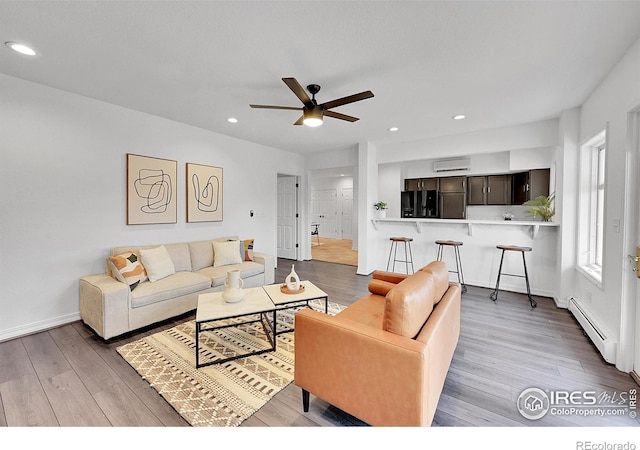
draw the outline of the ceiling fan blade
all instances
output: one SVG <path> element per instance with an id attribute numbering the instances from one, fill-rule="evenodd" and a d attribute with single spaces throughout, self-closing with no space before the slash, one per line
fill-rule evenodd
<path id="1" fill-rule="evenodd" d="M 365 91 L 363 92 L 345 97 L 327 102 L 320 105 L 326 110 L 347 104 L 374 97 L 374 94 L 370 91 Z"/>
<path id="2" fill-rule="evenodd" d="M 295 125 L 303 125 L 304 115 L 300 117 L 294 124 Z"/>
<path id="3" fill-rule="evenodd" d="M 323 113 L 324 116 L 326 116 L 351 122 L 354 122 L 359 120 L 359 118 L 339 113 L 333 111 L 325 110 Z"/>
<path id="4" fill-rule="evenodd" d="M 299 84 L 295 78 L 281 78 L 285 83 L 294 93 L 301 101 L 304 105 L 312 109 L 314 105 L 313 103 L 302 86 Z"/>
<path id="5" fill-rule="evenodd" d="M 269 109 L 290 110 L 296 110 L 300 111 L 304 108 L 298 107 L 281 106 L 265 105 L 260 105 L 250 104 L 251 109 L 252 108 Z"/>

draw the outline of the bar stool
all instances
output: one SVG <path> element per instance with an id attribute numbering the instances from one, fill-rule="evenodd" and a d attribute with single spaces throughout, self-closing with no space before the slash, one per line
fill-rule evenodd
<path id="1" fill-rule="evenodd" d="M 390 271 L 389 270 L 393 254 L 393 266 L 391 270 L 395 272 L 395 262 L 404 262 L 406 265 L 406 270 L 409 275 L 409 264 L 411 264 L 412 273 L 414 273 L 414 269 L 412 257 L 411 246 L 411 242 L 414 238 L 404 237 L 390 237 L 391 245 L 387 267 L 386 271 Z M 404 243 L 405 260 L 398 260 L 396 257 L 398 243 L 402 243 L 400 242 Z"/>
<path id="2" fill-rule="evenodd" d="M 499 286 L 501 274 L 508 276 L 525 278 L 526 282 L 527 292 L 531 308 L 536 308 L 537 304 L 531 295 L 528 275 L 525 256 L 525 252 L 530 252 L 532 247 L 524 247 L 512 245 L 497 245 L 496 247 L 502 251 L 497 280 L 495 290 L 490 295 L 490 299 L 495 302 L 498 297 Z M 510 274 L 506 273 L 502 274 L 502 267 L 505 251 L 510 251 L 521 252 L 523 261 L 524 271 L 524 275 Z"/>
<path id="3" fill-rule="evenodd" d="M 442 262 L 443 250 L 444 246 L 453 247 L 456 266 L 456 271 L 449 270 L 450 273 L 456 273 L 458 276 L 458 280 L 461 286 L 462 293 L 467 292 L 467 288 L 464 279 L 461 260 L 459 251 L 459 247 L 463 245 L 462 242 L 447 240 L 437 240 L 434 242 L 438 245 L 437 256 L 437 260 Z"/>

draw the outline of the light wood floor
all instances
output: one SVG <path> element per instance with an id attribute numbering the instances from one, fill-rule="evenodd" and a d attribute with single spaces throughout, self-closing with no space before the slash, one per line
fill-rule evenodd
<path id="1" fill-rule="evenodd" d="M 468 293 L 463 295 L 461 336 L 436 413 L 433 426 L 638 426 L 638 422 L 628 417 L 612 417 L 546 416 L 537 422 L 524 419 L 516 410 L 516 398 L 524 388 L 587 390 L 599 392 L 624 392 L 638 387 L 629 375 L 618 371 L 604 361 L 567 311 L 555 307 L 551 299 L 537 297 L 538 309 L 531 310 L 524 295 L 503 292 L 496 304 L 488 300 L 489 290 L 470 286 Z M 29 336 L 0 343 L 0 425 L 13 427 L 24 426 L 189 426 L 116 352 L 115 347 L 192 318 L 192 313 L 172 321 L 105 343 L 79 322 Z M 310 413 L 302 413 L 300 389 L 291 384 L 265 406 L 242 424 L 247 427 L 314 426 L 358 426 L 364 423 L 312 396 Z M 366 293 L 369 277 L 355 275 L 355 267 L 318 261 L 298 262 L 295 269 L 302 279 L 310 279 L 329 294 L 330 300 L 348 305 Z M 280 260 L 276 272 L 276 281 L 284 280 L 290 268 L 288 260 Z"/>
<path id="2" fill-rule="evenodd" d="M 358 256 L 358 252 L 352 249 L 353 244 L 352 240 L 336 239 L 322 237 L 318 238 L 317 236 L 312 238 L 312 248 L 311 246 L 312 259 L 315 260 L 357 266 Z"/>

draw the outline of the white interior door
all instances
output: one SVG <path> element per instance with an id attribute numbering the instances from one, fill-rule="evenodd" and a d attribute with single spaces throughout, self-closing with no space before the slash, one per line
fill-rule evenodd
<path id="1" fill-rule="evenodd" d="M 630 203 L 627 205 L 629 210 L 626 214 L 631 214 L 635 223 L 635 232 L 631 233 L 632 244 L 635 248 L 630 249 L 630 255 L 628 255 L 631 268 L 627 273 L 632 280 L 629 283 L 628 293 L 635 305 L 628 305 L 628 310 L 632 310 L 635 306 L 635 320 L 633 334 L 630 340 L 635 343 L 633 351 L 633 372 L 637 381 L 640 380 L 640 272 L 640 264 L 635 263 L 634 258 L 640 258 L 640 144 L 640 111 L 636 111 L 629 122 L 632 129 L 633 142 L 632 140 L 633 149 L 632 151 L 635 158 L 635 163 L 630 171 L 631 180 L 635 180 L 635 187 L 630 194 Z M 635 296 L 632 295 L 635 289 Z"/>
<path id="2" fill-rule="evenodd" d="M 297 179 L 293 176 L 288 177 L 278 177 L 277 219 L 277 257 L 289 259 L 297 259 L 297 250 L 296 246 L 297 242 Z"/>
<path id="3" fill-rule="evenodd" d="M 340 228 L 341 234 L 341 238 L 344 239 L 352 240 L 353 236 L 352 235 L 353 219 L 352 215 L 353 207 L 353 188 L 343 188 L 341 191 L 341 224 Z"/>
<path id="4" fill-rule="evenodd" d="M 322 237 L 337 238 L 337 189 L 327 189 L 325 190 L 316 190 L 312 191 L 312 223 L 319 223 L 319 235 Z"/>

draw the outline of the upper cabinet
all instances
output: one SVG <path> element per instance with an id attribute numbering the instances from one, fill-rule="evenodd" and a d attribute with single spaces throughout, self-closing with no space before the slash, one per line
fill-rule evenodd
<path id="1" fill-rule="evenodd" d="M 440 192 L 466 192 L 466 176 L 453 176 L 451 177 L 441 177 L 439 180 L 439 188 Z"/>
<path id="2" fill-rule="evenodd" d="M 413 179 L 405 179 L 405 191 L 416 191 L 435 190 L 439 190 L 439 178 L 415 178 Z"/>
<path id="3" fill-rule="evenodd" d="M 521 205 L 527 201 L 534 199 L 539 196 L 549 196 L 550 169 L 536 169 L 525 172 L 516 173 L 512 175 L 512 204 L 517 205 Z"/>
<path id="4" fill-rule="evenodd" d="M 468 186 L 467 205 L 507 205 L 511 203 L 511 175 L 507 174 L 501 175 L 479 176 L 468 177 Z"/>

